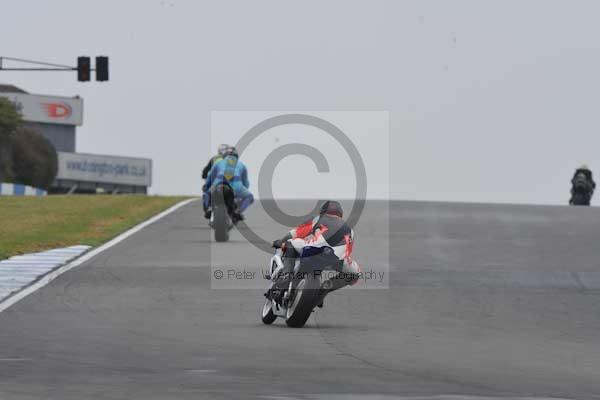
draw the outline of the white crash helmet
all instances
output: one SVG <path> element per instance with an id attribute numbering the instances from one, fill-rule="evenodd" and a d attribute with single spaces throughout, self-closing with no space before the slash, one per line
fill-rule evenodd
<path id="1" fill-rule="evenodd" d="M 224 156 L 226 155 L 227 151 L 228 150 L 230 146 L 227 144 L 220 144 L 218 147 L 218 154 L 223 157 Z"/>

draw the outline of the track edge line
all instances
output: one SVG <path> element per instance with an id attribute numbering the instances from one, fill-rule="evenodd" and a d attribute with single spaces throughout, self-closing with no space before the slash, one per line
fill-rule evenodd
<path id="1" fill-rule="evenodd" d="M 1 313 L 27 296 L 42 288 L 64 273 L 79 266 L 89 260 L 106 250 L 118 244 L 148 226 L 179 209 L 199 199 L 191 198 L 180 202 L 144 221 L 122 233 L 105 243 L 84 253 L 77 258 L 55 269 L 40 277 L 24 288 L 6 298 L 0 302 L 0 313 Z"/>

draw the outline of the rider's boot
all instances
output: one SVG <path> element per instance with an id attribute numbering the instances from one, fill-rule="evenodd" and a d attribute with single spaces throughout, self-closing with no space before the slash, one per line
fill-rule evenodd
<path id="1" fill-rule="evenodd" d="M 324 299 L 328 293 L 332 292 L 346 286 L 350 285 L 359 279 L 357 274 L 348 274 L 340 273 L 336 276 L 324 282 L 319 292 L 316 302 L 318 308 L 324 308 Z"/>
<path id="2" fill-rule="evenodd" d="M 210 219 L 212 215 L 212 211 L 209 209 L 207 209 L 206 211 L 205 209 L 204 216 L 206 219 Z"/>
<path id="3" fill-rule="evenodd" d="M 316 303 L 317 305 L 317 307 L 322 308 L 324 307 L 324 299 L 329 292 L 333 290 L 329 289 L 320 288 L 319 291 Z"/>
<path id="4" fill-rule="evenodd" d="M 243 221 L 245 218 L 242 213 L 234 212 L 232 214 L 232 221 L 235 226 L 239 221 Z"/>

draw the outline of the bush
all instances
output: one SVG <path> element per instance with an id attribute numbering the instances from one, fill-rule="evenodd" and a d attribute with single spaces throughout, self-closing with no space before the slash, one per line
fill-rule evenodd
<path id="1" fill-rule="evenodd" d="M 0 140 L 8 137 L 15 132 L 15 131 L 22 123 L 22 119 L 21 115 L 13 103 L 8 99 L 0 96 Z"/>
<path id="2" fill-rule="evenodd" d="M 11 101 L 0 96 L 0 182 L 14 182 L 39 188 L 48 189 L 56 177 L 58 166 L 57 154 L 52 144 L 40 134 L 31 129 L 23 127 L 23 122 L 19 111 Z"/>
<path id="3" fill-rule="evenodd" d="M 12 164 L 11 149 L 11 138 L 0 137 L 0 182 L 12 182 L 13 180 Z"/>
<path id="4" fill-rule="evenodd" d="M 0 181 L 13 181 L 12 156 L 12 152 L 11 150 L 13 137 L 17 129 L 22 123 L 22 119 L 20 114 L 13 103 L 6 98 L 0 96 Z"/>
<path id="5" fill-rule="evenodd" d="M 50 187 L 56 176 L 58 168 L 58 160 L 56 150 L 49 140 L 33 130 L 25 127 L 19 127 L 14 135 L 12 135 L 11 145 L 13 178 L 15 182 L 39 188 L 46 189 Z"/>

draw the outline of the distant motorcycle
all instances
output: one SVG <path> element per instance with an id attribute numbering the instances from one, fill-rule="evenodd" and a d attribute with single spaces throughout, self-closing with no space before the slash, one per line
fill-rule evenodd
<path id="1" fill-rule="evenodd" d="M 574 193 L 571 199 L 569 204 L 575 206 L 590 206 L 591 202 L 591 195 L 587 193 Z"/>
<path id="2" fill-rule="evenodd" d="M 211 203 L 212 213 L 209 224 L 213 228 L 216 242 L 225 242 L 229 240 L 229 232 L 234 226 L 232 219 L 235 208 L 235 199 L 233 190 L 228 184 L 222 183 L 214 186 L 211 190 Z"/>
<path id="3" fill-rule="evenodd" d="M 265 295 L 266 299 L 262 311 L 262 321 L 266 324 L 272 324 L 278 317 L 283 318 L 288 326 L 299 328 L 303 327 L 310 316 L 314 308 L 322 302 L 321 289 L 327 290 L 331 284 L 329 277 L 336 271 L 334 267 L 326 265 L 320 266 L 303 266 L 298 258 L 294 267 L 293 278 L 285 289 L 278 288 L 275 283 L 283 268 L 283 250 L 279 247 L 271 259 L 269 267 L 270 274 L 264 277 L 271 280 L 271 286 Z"/>
<path id="4" fill-rule="evenodd" d="M 570 205 L 579 206 L 589 206 L 593 195 L 593 189 L 590 184 L 586 177 L 582 174 L 578 174 L 573 181 L 573 186 L 571 190 L 572 197 L 569 202 Z"/>

